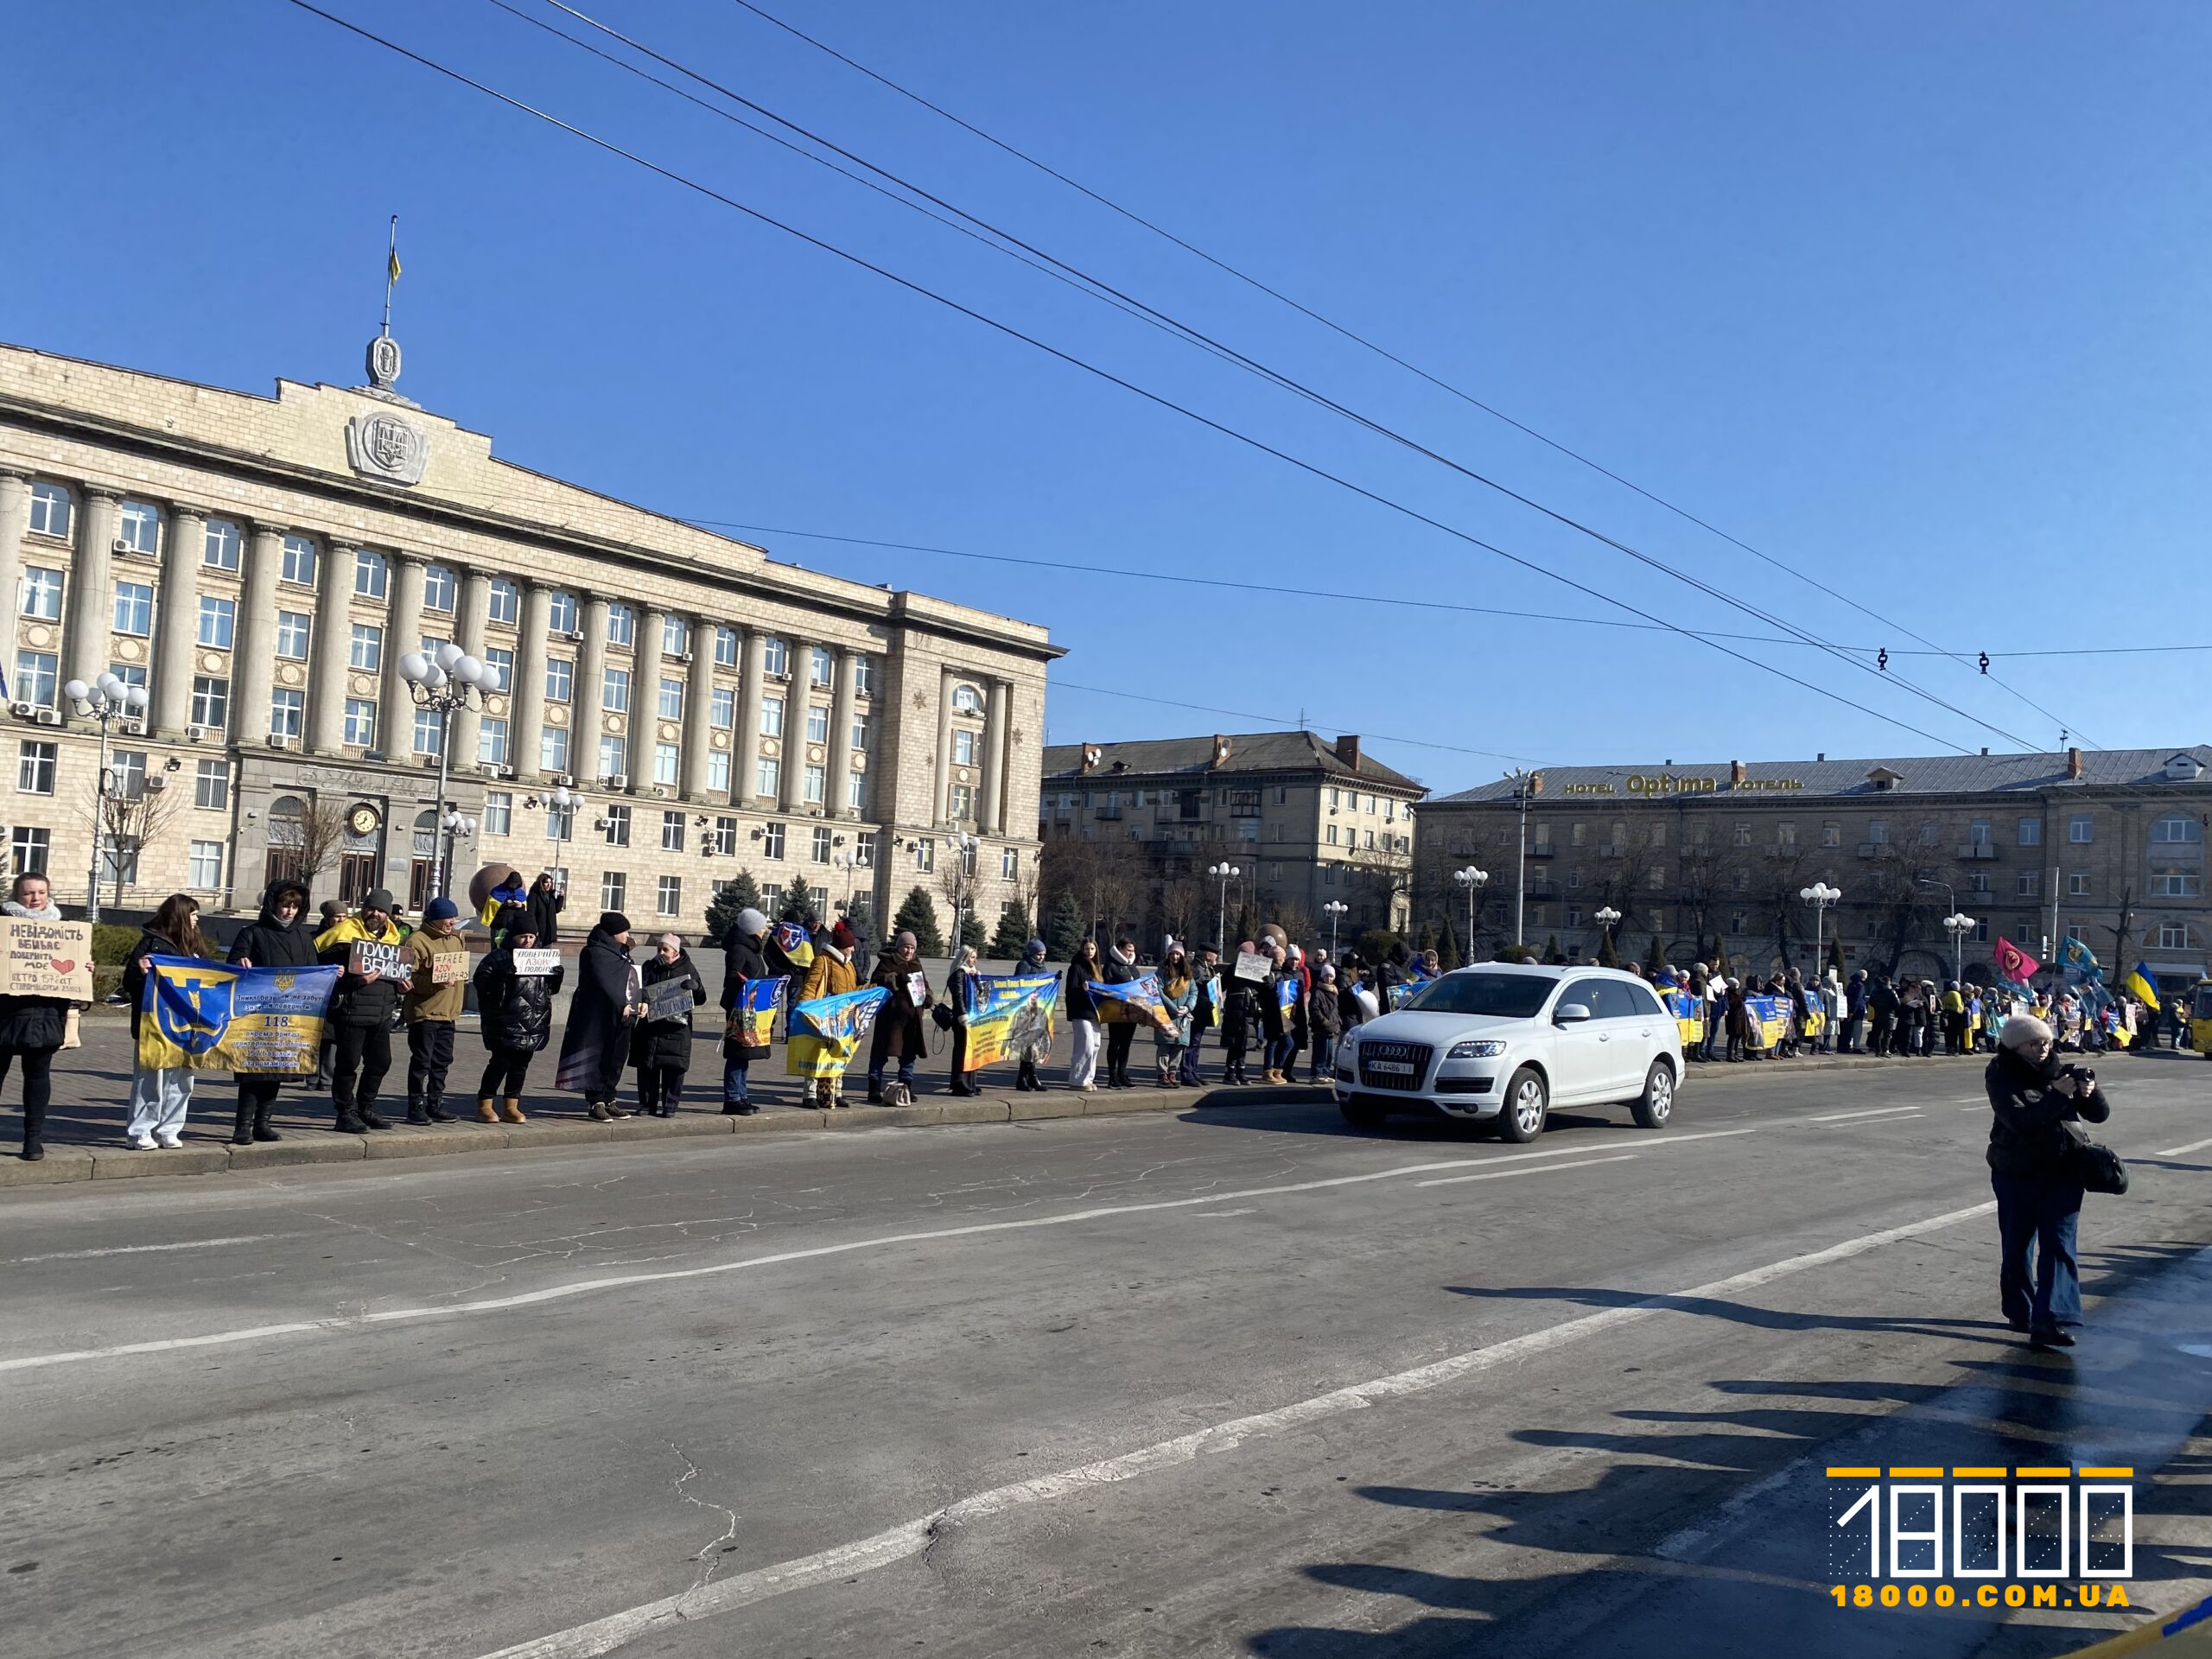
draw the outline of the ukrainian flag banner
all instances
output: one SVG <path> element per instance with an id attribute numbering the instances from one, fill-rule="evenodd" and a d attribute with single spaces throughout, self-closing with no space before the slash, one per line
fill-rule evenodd
<path id="1" fill-rule="evenodd" d="M 1058 975 L 989 976 L 971 974 L 968 977 L 968 1033 L 964 1068 L 970 1071 L 999 1060 L 1017 1059 L 1032 1049 L 1040 1059 L 1049 1047 L 1054 1027 L 1061 982 Z"/>
<path id="2" fill-rule="evenodd" d="M 142 996 L 137 1061 L 145 1069 L 181 1069 L 282 1075 L 312 1073 L 316 1068 L 327 1007 L 341 971 L 339 967 L 239 969 L 197 958 L 153 955 Z"/>
<path id="3" fill-rule="evenodd" d="M 766 1050 L 771 1046 L 776 1017 L 781 1007 L 785 978 L 743 979 L 738 996 L 728 1012 L 725 1032 L 726 1039 L 743 1048 Z"/>
<path id="4" fill-rule="evenodd" d="M 787 1075 L 811 1078 L 840 1079 L 854 1058 L 862 1039 L 870 1033 L 879 1011 L 891 993 L 880 985 L 801 1002 L 792 1007 L 787 1043 Z"/>

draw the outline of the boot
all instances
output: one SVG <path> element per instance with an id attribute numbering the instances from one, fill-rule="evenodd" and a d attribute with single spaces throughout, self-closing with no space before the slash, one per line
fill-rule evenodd
<path id="1" fill-rule="evenodd" d="M 252 1144 L 252 1128 L 253 1109 L 250 1102 L 241 1100 L 236 1108 L 234 1128 L 231 1143 L 236 1146 L 245 1146 Z"/>
<path id="2" fill-rule="evenodd" d="M 521 1109 L 518 1097 L 505 1097 L 499 1104 L 505 1122 L 518 1124 L 527 1121 Z"/>
<path id="3" fill-rule="evenodd" d="M 486 1123 L 496 1123 L 500 1121 L 491 1097 L 480 1097 L 477 1103 L 477 1121 Z"/>

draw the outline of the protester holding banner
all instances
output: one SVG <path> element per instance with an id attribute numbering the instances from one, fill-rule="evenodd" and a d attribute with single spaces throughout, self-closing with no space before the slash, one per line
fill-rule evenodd
<path id="1" fill-rule="evenodd" d="M 632 1029 L 642 1007 L 642 979 L 631 957 L 630 925 L 626 916 L 613 911 L 603 912 L 586 939 L 579 957 L 579 982 L 571 1000 L 556 1074 L 556 1087 L 583 1094 L 591 1119 L 602 1122 L 625 1119 L 633 1115 L 616 1102 L 620 1080 L 630 1054 Z"/>
<path id="2" fill-rule="evenodd" d="M 693 1037 L 692 1009 L 706 1003 L 706 987 L 679 934 L 666 932 L 660 936 L 655 955 L 643 965 L 640 976 L 645 1008 L 636 1024 L 631 1058 L 637 1071 L 640 1110 L 647 1115 L 671 1118 L 679 1108 L 683 1081 L 690 1062 Z"/>
<path id="3" fill-rule="evenodd" d="M 306 918 L 309 894 L 303 882 L 283 878 L 264 891 L 257 919 L 240 931 L 232 942 L 227 962 L 233 967 L 297 970 L 317 965 L 314 937 Z M 283 1083 L 294 1074 L 240 1071 L 236 1074 L 238 1094 L 232 1145 L 279 1141 L 282 1135 L 269 1125 L 269 1115 Z"/>
<path id="4" fill-rule="evenodd" d="M 1125 1089 L 1134 1086 L 1128 1070 L 1136 1030 L 1135 1024 L 1125 1021 L 1109 1022 L 1106 1054 L 1108 1089 Z M 1109 984 L 1127 983 L 1140 977 L 1135 940 L 1123 937 L 1107 950 L 1100 982 Z"/>
<path id="5" fill-rule="evenodd" d="M 319 961 L 343 969 L 327 1016 L 336 1030 L 332 1088 L 336 1130 L 344 1134 L 386 1129 L 391 1125 L 374 1112 L 377 1092 L 391 1065 L 390 1027 L 406 978 L 399 931 L 391 919 L 392 896 L 381 887 L 365 895 L 357 915 L 343 918 L 315 938 Z"/>
<path id="6" fill-rule="evenodd" d="M 1077 944 L 1064 977 L 1061 1005 L 1071 1028 L 1071 1052 L 1067 1084 L 1071 1090 L 1087 1093 L 1096 1090 L 1096 1074 L 1100 1045 L 1100 1022 L 1096 1003 L 1088 988 L 1090 983 L 1101 978 L 1103 969 L 1096 940 L 1087 936 Z"/>
<path id="7" fill-rule="evenodd" d="M 155 956 L 210 959 L 213 955 L 198 927 L 199 904 L 187 894 L 175 893 L 163 900 L 130 953 L 122 978 L 122 988 L 131 1007 L 131 1033 L 135 1051 L 146 1006 L 146 988 Z M 178 1147 L 194 1089 L 194 1072 L 183 1066 L 149 1067 L 141 1061 L 135 1063 L 125 1140 L 132 1150 Z"/>
<path id="8" fill-rule="evenodd" d="M 884 1072 L 895 1060 L 897 1082 L 911 1094 L 915 1064 L 925 1052 L 924 1020 L 931 995 L 913 933 L 902 931 L 882 950 L 868 983 L 890 992 L 874 1020 L 868 1076 L 868 1100 L 871 1104 L 882 1103 Z"/>
<path id="9" fill-rule="evenodd" d="M 553 1021 L 552 999 L 563 984 L 564 970 L 555 950 L 538 946 L 527 906 L 509 906 L 495 926 L 493 948 L 474 972 L 481 1040 L 490 1053 L 477 1090 L 477 1118 L 480 1122 L 525 1122 L 520 1103 L 531 1060 L 549 1045 Z"/>
<path id="10" fill-rule="evenodd" d="M 980 1092 L 968 1079 L 967 1070 L 969 1008 L 973 999 L 971 982 L 976 976 L 978 952 L 974 946 L 961 945 L 948 974 L 944 999 L 931 1012 L 951 1034 L 948 1092 L 966 1097 Z"/>
<path id="11" fill-rule="evenodd" d="M 50 1100 L 52 1058 L 65 1041 L 71 1007 L 82 1005 L 65 997 L 13 993 L 0 996 L 0 1084 L 11 1067 L 19 1070 L 22 1081 L 24 1125 L 21 1158 L 29 1162 L 43 1159 L 42 1134 Z M 28 873 L 15 876 L 10 897 L 0 908 L 7 917 L 25 921 L 60 925 L 66 919 L 52 902 L 49 885 L 45 875 Z"/>
<path id="12" fill-rule="evenodd" d="M 469 958 L 468 946 L 459 932 L 459 907 L 449 896 L 433 898 L 423 911 L 423 925 L 409 937 L 405 946 L 411 974 L 401 1002 L 409 1048 L 407 1122 L 417 1125 L 454 1121 L 442 1105 L 456 1023 L 465 1007 Z"/>
<path id="13" fill-rule="evenodd" d="M 767 1035 L 751 1016 L 747 1000 L 748 987 L 772 977 L 762 944 L 769 925 L 763 912 L 748 906 L 738 913 L 725 936 L 721 1007 L 726 1016 L 723 1047 L 722 1109 L 725 1115 L 752 1115 L 757 1110 L 749 1099 L 749 1068 L 755 1060 L 766 1058 L 771 1051 Z"/>

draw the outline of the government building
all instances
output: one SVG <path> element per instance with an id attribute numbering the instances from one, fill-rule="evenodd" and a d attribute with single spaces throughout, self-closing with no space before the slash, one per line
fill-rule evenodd
<path id="1" fill-rule="evenodd" d="M 579 933 L 602 907 L 625 911 L 639 930 L 698 929 L 717 884 L 747 870 L 766 892 L 805 885 L 817 912 L 885 917 L 915 884 L 985 918 L 1033 895 L 1037 847 L 1025 808 L 1039 790 L 1046 665 L 1060 653 L 1039 626 L 775 562 L 763 551 L 493 457 L 490 440 L 399 396 L 396 346 L 372 343 L 367 387 L 279 382 L 270 398 L 0 346 L 0 594 L 14 596 L 13 647 L 3 655 L 15 786 L 1 810 L 11 871 L 46 873 L 65 906 L 81 904 L 97 858 L 106 906 L 140 912 L 182 890 L 212 912 L 251 912 L 273 875 L 307 874 L 317 899 L 387 887 L 412 912 L 430 897 L 444 855 L 456 891 L 486 861 L 557 874 Z M 482 664 L 481 694 L 450 711 L 427 705 L 403 664 L 448 644 Z M 64 690 L 107 675 L 132 690 L 105 732 Z"/>
<path id="2" fill-rule="evenodd" d="M 1816 925 L 1851 965 L 1949 976 L 1954 963 L 1986 970 L 1999 935 L 2047 962 L 2045 942 L 2073 934 L 2089 944 L 2114 981 L 2139 960 L 2168 985 L 2188 985 L 2206 974 L 2212 926 L 2206 895 L 2205 831 L 2212 813 L 2212 746 L 2193 747 L 1920 758 L 1552 768 L 1443 798 L 1423 808 L 1418 836 L 1416 911 L 1465 937 L 1467 891 L 1452 873 L 1471 867 L 1488 873 L 1475 909 L 1478 948 L 1511 942 L 1517 901 L 1526 944 L 1584 961 L 1599 954 L 1605 909 L 1622 961 L 1644 959 L 1654 939 L 1676 964 L 1719 942 L 1738 969 L 1758 974 L 1812 962 Z M 1802 897 L 1816 886 L 1840 894 L 1825 909 Z"/>

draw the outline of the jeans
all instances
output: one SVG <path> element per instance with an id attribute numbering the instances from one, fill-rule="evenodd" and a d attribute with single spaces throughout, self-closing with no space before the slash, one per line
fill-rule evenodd
<path id="1" fill-rule="evenodd" d="M 2005 1319 L 2038 1330 L 2081 1322 L 2080 1289 L 2075 1250 L 2083 1188 L 2070 1182 L 1992 1173 L 1992 1185 L 1997 1200 L 2000 1241 L 2000 1306 Z"/>
<path id="2" fill-rule="evenodd" d="M 193 1091 L 194 1072 L 182 1067 L 150 1070 L 141 1067 L 135 1070 L 130 1091 L 130 1112 L 126 1133 L 133 1141 L 150 1136 L 175 1138 L 183 1128 Z"/>
<path id="3" fill-rule="evenodd" d="M 1318 1084 L 1332 1078 L 1337 1039 L 1333 1036 L 1317 1033 L 1313 1038 L 1309 1082 Z"/>
<path id="4" fill-rule="evenodd" d="M 722 1098 L 725 1105 L 735 1106 L 750 1104 L 748 1071 L 751 1058 L 724 1059 L 722 1077 Z"/>
<path id="5" fill-rule="evenodd" d="M 452 1060 L 454 1028 L 453 1021 L 423 1020 L 406 1028 L 410 1058 L 408 1072 L 408 1098 L 410 1113 L 442 1110 L 448 1072 Z"/>

